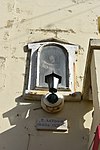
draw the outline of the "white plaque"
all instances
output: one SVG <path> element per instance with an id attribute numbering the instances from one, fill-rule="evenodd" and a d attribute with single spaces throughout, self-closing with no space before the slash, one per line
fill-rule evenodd
<path id="1" fill-rule="evenodd" d="M 68 123 L 66 119 L 52 118 L 39 118 L 36 122 L 36 129 L 39 130 L 47 130 L 62 131 L 67 131 L 68 129 Z"/>

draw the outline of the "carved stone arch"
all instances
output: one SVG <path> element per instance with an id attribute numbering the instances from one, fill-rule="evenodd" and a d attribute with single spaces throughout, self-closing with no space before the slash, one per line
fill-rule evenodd
<path id="1" fill-rule="evenodd" d="M 48 39 L 39 41 L 32 42 L 34 43 L 29 43 L 25 48 L 25 53 L 26 51 L 28 55 L 29 54 L 26 72 L 26 78 L 24 94 L 26 98 L 33 99 L 37 99 L 37 97 L 42 95 L 48 91 L 47 85 L 45 82 L 45 75 L 52 74 L 50 73 L 54 72 L 59 75 L 62 76 L 62 80 L 61 84 L 59 84 L 58 88 L 59 92 L 63 92 L 66 95 L 72 93 L 76 91 L 76 84 L 75 86 L 76 80 L 76 73 L 75 69 L 76 57 L 76 51 L 78 50 L 79 46 L 74 44 L 63 41 L 57 39 L 51 38 L 52 39 Z M 50 69 L 51 67 L 51 71 Z"/>

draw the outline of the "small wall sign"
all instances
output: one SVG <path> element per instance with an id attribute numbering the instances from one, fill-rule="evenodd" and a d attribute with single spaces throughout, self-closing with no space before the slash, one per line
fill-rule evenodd
<path id="1" fill-rule="evenodd" d="M 39 118 L 36 122 L 36 129 L 39 130 L 46 130 L 61 131 L 67 131 L 68 129 L 68 123 L 66 119 L 52 118 Z"/>

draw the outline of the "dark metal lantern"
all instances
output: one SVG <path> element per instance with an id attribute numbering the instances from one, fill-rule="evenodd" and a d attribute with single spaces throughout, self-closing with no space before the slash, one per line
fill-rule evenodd
<path id="1" fill-rule="evenodd" d="M 56 93 L 57 92 L 58 84 L 62 83 L 61 82 L 62 77 L 54 73 L 50 74 L 45 76 L 45 81 L 48 85 L 49 89 L 49 92 L 54 93 Z"/>

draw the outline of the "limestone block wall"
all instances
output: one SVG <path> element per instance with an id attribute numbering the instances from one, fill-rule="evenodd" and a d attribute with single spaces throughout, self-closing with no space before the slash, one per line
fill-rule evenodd
<path id="1" fill-rule="evenodd" d="M 76 83 L 77 91 L 81 91 L 82 87 L 85 64 L 89 40 L 91 38 L 99 38 L 98 23 L 99 12 L 100 8 L 100 4 L 99 0 L 59 0 L 40 0 L 42 1 L 36 0 L 8 0 L 6 1 L 0 1 L 0 150 L 11 150 L 15 149 L 24 150 L 41 149 L 45 150 L 54 149 L 61 149 L 80 150 L 86 150 L 88 139 L 89 130 L 91 126 L 92 116 L 92 102 L 66 102 L 64 109 L 53 117 L 66 117 L 69 121 L 70 127 L 69 134 L 61 134 L 49 132 L 38 132 L 35 128 L 35 121 L 37 117 L 52 117 L 52 115 L 46 113 L 40 109 L 40 102 L 35 102 L 23 101 L 22 94 L 23 92 L 26 62 L 26 54 L 23 49 L 25 45 L 31 42 L 44 39 L 51 38 L 57 38 L 64 41 L 79 45 L 79 50 L 77 54 L 76 70 L 77 74 L 77 81 Z"/>

